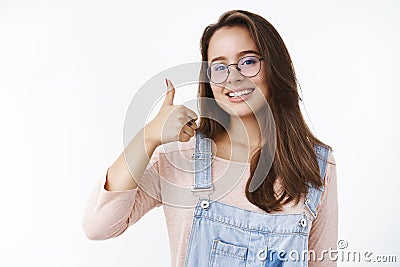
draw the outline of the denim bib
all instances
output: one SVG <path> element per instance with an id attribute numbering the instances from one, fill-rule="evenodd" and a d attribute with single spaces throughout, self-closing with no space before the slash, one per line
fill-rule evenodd
<path id="1" fill-rule="evenodd" d="M 207 193 L 213 190 L 211 175 L 211 140 L 196 132 L 196 144 L 194 156 L 195 162 L 195 170 L 194 185 L 191 189 L 193 193 L 201 193 L 194 210 L 192 225 L 187 250 L 185 262 L 185 267 L 208 267 L 215 266 L 222 267 L 281 266 L 289 267 L 308 266 L 308 260 L 307 256 L 309 229 L 307 214 L 266 214 L 242 209 L 210 199 Z M 304 203 L 315 219 L 317 215 L 317 206 L 324 187 L 317 188 L 309 184 L 309 189 Z M 324 181 L 328 149 L 318 145 L 314 145 L 321 177 Z"/>

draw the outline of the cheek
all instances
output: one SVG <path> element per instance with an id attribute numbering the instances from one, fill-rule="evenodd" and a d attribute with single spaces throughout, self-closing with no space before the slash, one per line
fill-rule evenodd
<path id="1" fill-rule="evenodd" d="M 268 86 L 267 81 L 265 76 L 263 76 L 257 77 L 259 76 L 252 78 L 252 81 L 260 90 L 264 95 L 266 98 L 268 90 Z"/>
<path id="2" fill-rule="evenodd" d="M 215 98 L 217 96 L 218 98 L 218 95 L 222 92 L 223 88 L 221 85 L 211 84 L 210 87 L 211 85 L 211 89 L 214 95 Z"/>
<path id="3" fill-rule="evenodd" d="M 266 98 L 268 91 L 269 88 L 267 80 L 266 70 L 266 66 L 264 65 L 263 65 L 259 74 L 253 78 L 256 78 L 256 81 L 254 81 L 259 88 L 263 93 Z"/>

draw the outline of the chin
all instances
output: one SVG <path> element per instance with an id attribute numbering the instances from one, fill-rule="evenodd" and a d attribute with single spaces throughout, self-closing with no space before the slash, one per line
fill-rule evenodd
<path id="1" fill-rule="evenodd" d="M 261 103 L 257 103 L 243 102 L 239 104 L 241 105 L 223 102 L 217 100 L 217 102 L 221 109 L 222 109 L 232 117 L 243 117 L 254 116 L 254 113 L 256 113 L 260 110 L 261 110 L 264 105 Z"/>

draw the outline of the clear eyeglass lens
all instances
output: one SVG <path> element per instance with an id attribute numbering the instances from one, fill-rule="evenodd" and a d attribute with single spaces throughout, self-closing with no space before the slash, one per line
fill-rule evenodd
<path id="1" fill-rule="evenodd" d="M 238 63 L 238 68 L 239 68 L 241 73 L 245 76 L 252 76 L 256 75 L 259 70 L 260 64 L 260 60 L 256 57 L 243 57 Z"/>
<path id="2" fill-rule="evenodd" d="M 216 64 L 212 64 L 209 69 L 209 79 L 215 83 L 220 83 L 226 80 L 226 79 L 228 75 L 228 68 L 225 64 L 219 63 L 214 63 Z"/>

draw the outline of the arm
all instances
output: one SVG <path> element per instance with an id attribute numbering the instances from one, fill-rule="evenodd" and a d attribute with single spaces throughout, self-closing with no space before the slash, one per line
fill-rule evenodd
<path id="1" fill-rule="evenodd" d="M 105 185 L 105 189 L 109 191 L 121 191 L 133 189 L 137 187 L 137 183 L 143 174 L 151 156 L 156 148 L 160 143 L 151 139 L 147 136 L 145 136 L 145 128 L 142 128 L 134 137 L 115 162 L 109 167 Z M 125 155 L 133 164 L 129 164 L 129 170 L 125 161 Z M 146 131 L 147 134 L 150 131 Z"/>
<path id="2" fill-rule="evenodd" d="M 102 179 L 102 181 L 93 192 L 86 206 L 82 223 L 85 234 L 90 240 L 103 240 L 119 236 L 131 225 L 138 221 L 145 214 L 152 209 L 161 205 L 160 201 L 147 194 L 141 187 L 137 187 L 134 189 L 122 191 L 108 191 L 104 189 L 105 179 Z M 156 166 L 154 166 L 150 169 L 146 170 L 142 180 L 149 178 L 152 179 L 150 174 Z"/>
<path id="3" fill-rule="evenodd" d="M 168 90 L 162 106 L 156 117 L 137 133 L 115 162 L 108 168 L 104 183 L 95 190 L 87 204 L 83 220 L 83 226 L 86 236 L 90 239 L 105 239 L 122 234 L 127 228 L 138 220 L 151 209 L 161 205 L 161 195 L 158 164 L 158 155 L 156 151 L 161 144 L 177 141 L 188 142 L 194 135 L 197 124 L 187 124 L 188 118 L 197 119 L 196 113 L 182 105 L 174 106 L 173 102 L 175 91 L 170 81 L 166 80 Z M 138 187 L 138 183 L 144 186 Z"/>
<path id="4" fill-rule="evenodd" d="M 144 146 L 141 146 L 143 143 L 140 131 L 132 140 L 127 149 L 131 149 L 137 153 L 130 155 L 129 160 L 137 163 L 130 169 L 135 177 L 142 177 L 138 180 L 139 188 L 130 174 L 125 163 L 123 154 L 118 158 L 112 166 L 108 168 L 105 176 L 101 181 L 93 192 L 86 206 L 83 221 L 83 228 L 87 237 L 92 240 L 100 240 L 118 236 L 124 232 L 127 228 L 138 220 L 151 209 L 161 205 L 161 201 L 159 184 L 158 155 L 158 148 L 150 147 L 151 153 L 151 159 L 149 160 Z M 151 192 L 151 196 L 145 192 Z"/>
<path id="5" fill-rule="evenodd" d="M 309 252 L 309 267 L 337 267 L 337 261 L 331 261 L 328 253 L 321 254 L 323 250 L 329 251 L 330 250 L 337 250 L 338 228 L 338 209 L 337 186 L 336 164 L 334 156 L 330 150 L 329 154 L 326 175 L 324 180 L 325 184 L 325 189 L 322 194 L 317 208 L 318 214 L 312 224 L 312 227 L 310 231 L 309 242 L 309 251 L 315 251 L 315 261 L 312 259 L 313 255 Z M 333 258 L 337 256 L 336 254 L 332 254 Z M 323 254 L 323 261 L 320 260 Z"/>

